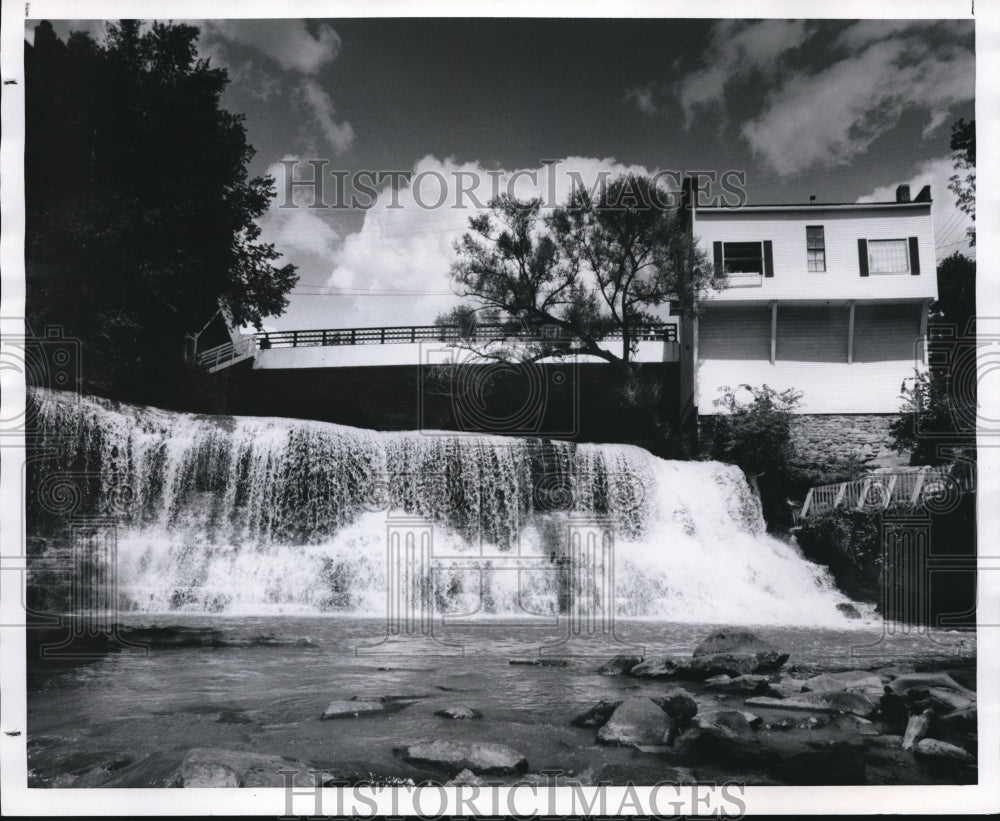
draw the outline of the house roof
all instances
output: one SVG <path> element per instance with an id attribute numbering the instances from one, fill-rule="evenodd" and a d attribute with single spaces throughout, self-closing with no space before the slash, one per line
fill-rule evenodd
<path id="1" fill-rule="evenodd" d="M 711 213 L 734 213 L 748 211 L 801 211 L 830 210 L 871 210 L 906 209 L 930 207 L 932 203 L 929 199 L 924 201 L 856 203 L 804 203 L 748 204 L 736 206 L 697 206 L 695 210 L 698 214 Z"/>

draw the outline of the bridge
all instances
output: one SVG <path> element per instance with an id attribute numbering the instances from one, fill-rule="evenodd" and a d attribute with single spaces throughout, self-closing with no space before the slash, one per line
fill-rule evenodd
<path id="1" fill-rule="evenodd" d="M 578 353 L 579 344 L 552 326 L 545 327 L 540 334 L 528 332 L 511 323 L 479 324 L 473 329 L 452 325 L 397 326 L 292 330 L 251 334 L 196 353 L 195 362 L 213 373 L 251 359 L 255 369 L 276 369 L 330 367 L 366 367 L 440 364 L 445 355 L 461 349 L 491 350 L 490 345 L 517 346 L 539 345 L 551 347 L 551 357 L 575 356 L 582 361 L 605 361 Z M 635 331 L 635 362 L 677 362 L 679 358 L 677 323 L 657 323 L 643 326 Z M 621 331 L 607 333 L 601 341 L 621 344 Z"/>

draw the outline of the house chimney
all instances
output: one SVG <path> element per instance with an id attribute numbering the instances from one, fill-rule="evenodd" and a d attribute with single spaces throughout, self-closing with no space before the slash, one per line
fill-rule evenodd
<path id="1" fill-rule="evenodd" d="M 932 202 L 931 194 L 931 190 L 930 185 L 925 185 L 918 193 L 914 200 L 916 202 Z"/>
<path id="2" fill-rule="evenodd" d="M 896 203 L 905 203 L 910 202 L 910 188 L 908 184 L 903 184 L 896 187 Z"/>

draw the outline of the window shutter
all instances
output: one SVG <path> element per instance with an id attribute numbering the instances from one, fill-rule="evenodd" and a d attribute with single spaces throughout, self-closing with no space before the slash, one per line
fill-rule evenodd
<path id="1" fill-rule="evenodd" d="M 859 260 L 860 276 L 865 277 L 869 276 L 867 241 L 866 239 L 858 239 L 858 252 Z"/>
<path id="2" fill-rule="evenodd" d="M 910 271 L 912 275 L 919 275 L 920 271 L 919 250 L 917 237 L 909 237 L 908 241 L 909 243 Z"/>
<path id="3" fill-rule="evenodd" d="M 768 240 L 763 242 L 764 266 L 764 277 L 774 277 L 773 264 L 773 256 L 772 241 Z"/>
<path id="4" fill-rule="evenodd" d="M 723 249 L 721 240 L 713 243 L 714 265 L 717 270 L 722 270 L 723 264 Z"/>

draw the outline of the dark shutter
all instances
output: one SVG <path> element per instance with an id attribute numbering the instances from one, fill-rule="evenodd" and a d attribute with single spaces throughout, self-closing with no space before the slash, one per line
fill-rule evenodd
<path id="1" fill-rule="evenodd" d="M 858 239 L 858 252 L 859 260 L 860 276 L 865 277 L 869 276 L 868 256 L 866 239 Z"/>
<path id="2" fill-rule="evenodd" d="M 722 242 L 717 241 L 713 243 L 714 265 L 717 270 L 722 270 L 723 264 L 723 249 Z"/>
<path id="3" fill-rule="evenodd" d="M 764 265 L 764 277 L 774 277 L 773 264 L 773 258 L 772 241 L 763 241 Z"/>
<path id="4" fill-rule="evenodd" d="M 910 267 L 912 275 L 919 275 L 920 271 L 919 250 L 917 237 L 908 237 L 909 247 Z"/>

